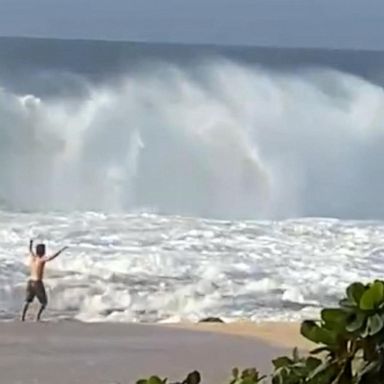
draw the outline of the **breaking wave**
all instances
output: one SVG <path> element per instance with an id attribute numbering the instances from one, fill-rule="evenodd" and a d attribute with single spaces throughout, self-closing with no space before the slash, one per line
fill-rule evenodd
<path id="1" fill-rule="evenodd" d="M 0 204 L 12 209 L 32 211 L 41 210 L 127 212 L 149 211 L 162 213 L 221 218 L 280 218 L 296 216 L 327 216 L 347 218 L 380 218 L 384 216 L 384 207 L 381 203 L 384 192 L 383 166 L 384 114 L 384 94 L 382 88 L 357 77 L 332 70 L 310 69 L 295 73 L 271 71 L 218 59 L 201 65 L 193 71 L 170 64 L 160 64 L 130 73 L 117 80 L 96 85 L 82 77 L 56 76 L 63 88 L 75 82 L 84 92 L 74 92 L 73 97 L 43 97 L 16 94 L 5 87 L 0 92 Z"/>

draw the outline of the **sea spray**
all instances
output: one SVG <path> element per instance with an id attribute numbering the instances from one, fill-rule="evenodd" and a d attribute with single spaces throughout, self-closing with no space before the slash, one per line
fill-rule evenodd
<path id="1" fill-rule="evenodd" d="M 277 72 L 218 59 L 200 65 L 193 74 L 184 68 L 164 63 L 122 76 L 120 80 L 96 86 L 88 82 L 86 95 L 75 95 L 71 98 L 19 95 L 4 88 L 0 92 L 0 197 L 3 205 L 20 210 L 94 210 L 110 212 L 154 211 L 164 213 L 223 218 L 281 218 L 293 216 L 337 216 L 349 218 L 382 217 L 384 209 L 380 203 L 384 188 L 384 181 L 381 177 L 384 154 L 382 147 L 384 136 L 384 96 L 382 88 L 357 77 L 331 70 L 320 69 L 304 70 L 299 73 Z"/>

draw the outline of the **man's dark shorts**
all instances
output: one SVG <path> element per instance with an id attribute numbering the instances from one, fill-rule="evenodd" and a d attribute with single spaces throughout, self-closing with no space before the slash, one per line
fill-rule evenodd
<path id="1" fill-rule="evenodd" d="M 47 305 L 47 297 L 44 285 L 42 281 L 39 281 L 29 280 L 27 286 L 25 302 L 30 303 L 35 299 L 33 298 L 37 297 L 39 301 L 41 305 Z"/>

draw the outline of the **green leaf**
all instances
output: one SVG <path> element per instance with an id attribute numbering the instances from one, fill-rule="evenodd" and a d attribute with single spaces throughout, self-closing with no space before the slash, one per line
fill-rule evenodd
<path id="1" fill-rule="evenodd" d="M 320 378 L 325 378 L 325 381 L 319 380 L 320 383 L 331 383 L 336 376 L 338 372 L 338 368 L 337 364 L 327 360 L 323 361 L 318 367 L 309 374 L 307 379 L 309 383 L 310 381 L 316 379 Z"/>
<path id="2" fill-rule="evenodd" d="M 306 376 L 308 372 L 308 370 L 305 365 L 297 367 L 295 366 L 291 368 L 291 376 L 297 377 L 298 378 Z"/>
<path id="3" fill-rule="evenodd" d="M 360 336 L 364 339 L 368 337 L 370 332 L 370 327 L 368 326 L 368 322 L 366 322 L 365 326 L 360 332 Z"/>
<path id="4" fill-rule="evenodd" d="M 284 379 L 283 372 L 280 370 L 279 372 L 275 372 L 273 375 L 272 380 L 272 384 L 284 384 Z"/>
<path id="5" fill-rule="evenodd" d="M 363 329 L 365 325 L 367 317 L 368 316 L 361 312 L 356 312 L 351 318 L 346 327 L 346 330 L 349 332 L 353 333 L 355 332 Z"/>
<path id="6" fill-rule="evenodd" d="M 287 366 L 289 366 L 294 363 L 291 359 L 285 356 L 281 356 L 283 357 L 279 357 L 273 360 L 272 361 L 273 364 L 275 368 L 276 369 Z"/>
<path id="7" fill-rule="evenodd" d="M 243 370 L 240 376 L 239 383 L 244 384 L 252 384 L 261 383 L 265 376 L 260 376 L 260 373 L 254 368 L 249 368 L 244 370 Z"/>
<path id="8" fill-rule="evenodd" d="M 316 343 L 320 343 L 320 341 L 318 335 L 318 331 L 320 328 L 316 323 L 315 321 L 307 320 L 303 322 L 302 322 L 300 331 L 301 335 L 308 339 L 308 340 L 312 341 Z"/>
<path id="9" fill-rule="evenodd" d="M 199 372 L 198 371 L 194 371 L 189 374 L 186 379 L 185 382 L 189 384 L 199 384 L 201 381 L 201 376 Z"/>
<path id="10" fill-rule="evenodd" d="M 299 382 L 297 380 L 293 381 L 288 377 L 293 377 L 291 376 L 289 368 L 285 367 L 284 367 L 277 370 L 273 373 L 272 384 L 284 384 L 295 383 Z"/>
<path id="11" fill-rule="evenodd" d="M 157 376 L 152 376 L 147 380 L 147 384 L 163 384 L 164 382 L 165 381 L 161 379 Z"/>
<path id="12" fill-rule="evenodd" d="M 338 336 L 337 332 L 332 331 L 317 325 L 315 321 L 307 320 L 302 323 L 300 331 L 303 336 L 309 340 L 319 344 L 320 343 L 327 345 L 335 345 L 337 342 L 337 336 Z"/>
<path id="13" fill-rule="evenodd" d="M 349 312 L 354 311 L 358 305 L 357 305 L 353 302 L 348 299 L 343 299 L 339 301 L 339 305 L 341 306 L 344 311 Z"/>
<path id="14" fill-rule="evenodd" d="M 147 380 L 145 379 L 139 379 L 141 380 L 137 380 L 136 383 L 137 384 L 147 384 Z"/>
<path id="15" fill-rule="evenodd" d="M 368 332 L 369 335 L 373 336 L 380 332 L 383 328 L 384 324 L 384 322 L 382 318 L 379 314 L 375 314 L 375 315 L 369 317 L 367 322 Z"/>
<path id="16" fill-rule="evenodd" d="M 324 322 L 326 324 L 324 324 L 327 329 L 333 330 L 344 331 L 345 329 L 346 324 L 348 315 L 346 312 L 341 309 L 337 308 L 326 308 L 321 311 L 321 318 Z"/>
<path id="17" fill-rule="evenodd" d="M 359 307 L 363 310 L 373 310 L 375 307 L 375 303 L 373 295 L 371 291 L 367 290 L 363 295 L 360 301 Z"/>
<path id="18" fill-rule="evenodd" d="M 312 357 L 308 357 L 306 361 L 306 368 L 311 372 L 315 370 L 316 368 L 322 364 L 322 360 Z"/>
<path id="19" fill-rule="evenodd" d="M 359 305 L 361 298 L 364 293 L 366 289 L 364 285 L 363 284 L 359 282 L 355 282 L 348 287 L 346 292 L 347 294 L 348 299 L 350 303 L 354 303 L 355 305 Z"/>
<path id="20" fill-rule="evenodd" d="M 320 354 L 324 352 L 328 352 L 328 353 L 332 351 L 333 350 L 328 347 L 318 347 L 320 348 L 316 348 L 310 351 L 311 354 L 314 355 Z"/>
<path id="21" fill-rule="evenodd" d="M 370 286 L 368 290 L 365 291 L 360 300 L 360 301 L 359 305 L 362 310 L 367 310 L 369 311 L 379 307 L 383 302 L 384 300 L 384 285 L 382 282 L 376 281 Z"/>
<path id="22" fill-rule="evenodd" d="M 187 377 L 183 382 L 183 384 L 199 384 L 201 380 L 201 376 L 199 372 L 198 371 L 194 371 L 190 373 L 189 373 Z"/>
<path id="23" fill-rule="evenodd" d="M 374 283 L 370 288 L 370 290 L 374 292 L 375 302 L 375 303 L 377 307 L 383 303 L 384 301 L 384 283 L 381 281 L 376 280 Z"/>
<path id="24" fill-rule="evenodd" d="M 347 314 L 342 310 L 338 308 L 326 308 L 321 311 L 321 317 L 324 322 L 342 322 L 346 320 L 346 318 Z"/>

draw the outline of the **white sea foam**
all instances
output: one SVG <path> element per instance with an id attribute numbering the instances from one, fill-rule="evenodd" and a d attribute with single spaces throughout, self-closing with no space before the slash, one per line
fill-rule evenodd
<path id="1" fill-rule="evenodd" d="M 77 76 L 85 92 L 64 97 L 38 97 L 34 95 L 20 95 L 6 89 L 0 89 L 0 204 L 15 209 L 32 211 L 47 210 L 94 210 L 108 212 L 156 212 L 177 215 L 239 219 L 270 219 L 316 215 L 349 218 L 384 218 L 384 209 L 381 203 L 384 190 L 381 165 L 384 161 L 383 143 L 384 95 L 382 87 L 354 76 L 327 69 L 307 69 L 290 73 L 272 71 L 225 61 L 217 58 L 190 68 L 167 63 L 153 65 L 127 73 L 117 85 L 116 80 L 97 85 Z M 65 78 L 54 72 L 50 77 L 57 87 L 66 87 Z"/>
<path id="2" fill-rule="evenodd" d="M 51 252 L 63 245 L 70 245 L 70 250 L 48 265 L 46 280 L 50 301 L 48 316 L 52 318 L 69 317 L 84 321 L 172 321 L 185 319 L 196 320 L 206 316 L 220 316 L 227 319 L 244 318 L 259 320 L 298 319 L 316 314 L 320 306 L 334 303 L 349 282 L 382 277 L 384 266 L 381 256 L 384 252 L 384 224 L 317 219 L 306 219 L 275 222 L 225 222 L 188 218 L 151 215 L 108 215 L 93 213 L 41 214 L 0 213 L 0 317 L 5 318 L 15 317 L 22 304 L 28 271 L 25 265 L 28 240 L 32 235 L 48 242 Z"/>

